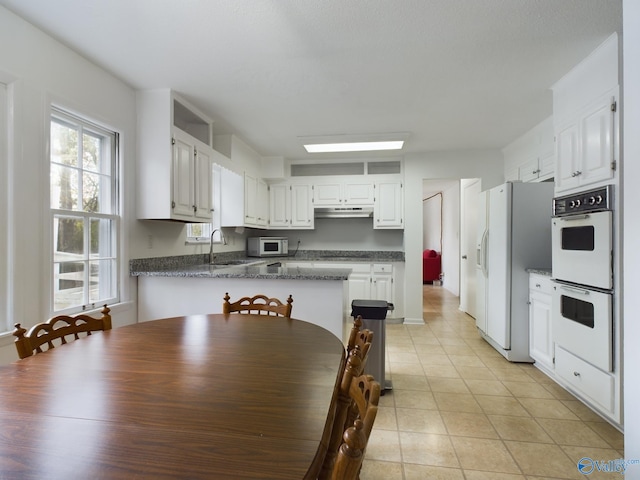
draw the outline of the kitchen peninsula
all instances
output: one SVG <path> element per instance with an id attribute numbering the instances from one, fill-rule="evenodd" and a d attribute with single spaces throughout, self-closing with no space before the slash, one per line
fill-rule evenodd
<path id="1" fill-rule="evenodd" d="M 138 321 L 143 322 L 165 317 L 217 313 L 222 311 L 223 297 L 227 291 L 232 299 L 259 294 L 285 299 L 290 295 L 294 298 L 292 317 L 306 320 L 327 329 L 343 341 L 347 339 L 351 319 L 348 315 L 349 307 L 349 276 L 353 270 L 344 264 L 359 263 L 365 265 L 375 262 L 395 262 L 404 260 L 402 252 L 367 252 L 359 255 L 353 252 L 314 252 L 291 257 L 282 257 L 266 259 L 252 258 L 237 255 L 220 256 L 213 265 L 205 262 L 205 255 L 199 255 L 133 260 L 130 266 L 130 275 L 138 278 Z M 318 268 L 318 261 L 322 261 L 322 267 Z"/>

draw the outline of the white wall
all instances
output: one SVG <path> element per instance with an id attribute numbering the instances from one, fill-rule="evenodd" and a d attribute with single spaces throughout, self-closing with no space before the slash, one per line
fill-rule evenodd
<path id="1" fill-rule="evenodd" d="M 640 236 L 640 227 L 635 206 L 640 204 L 640 139 L 637 133 L 640 129 L 640 5 L 637 0 L 623 0 L 623 80 L 622 84 L 623 98 L 623 131 L 627 132 L 622 139 L 624 157 L 621 170 L 623 204 L 627 206 L 623 211 L 624 223 L 622 263 L 625 267 L 622 289 L 623 309 L 624 369 L 623 373 L 624 385 L 625 459 L 640 459 L 640 383 L 640 322 L 638 318 L 640 310 L 640 297 L 637 293 L 640 289 L 640 251 L 637 247 Z M 640 464 L 629 467 L 626 478 L 640 478 Z"/>
<path id="2" fill-rule="evenodd" d="M 252 231 L 252 235 L 259 235 L 264 234 L 268 236 L 285 236 L 289 238 L 289 246 L 290 252 L 295 251 L 298 240 L 300 240 L 300 250 L 367 250 L 371 251 L 380 250 L 403 251 L 403 230 L 373 230 L 373 218 L 345 218 L 341 219 L 321 218 L 315 218 L 315 230 L 274 230 L 262 231 L 256 230 Z"/>
<path id="3" fill-rule="evenodd" d="M 423 206 L 423 249 L 430 249 L 442 253 L 442 216 L 443 200 L 442 191 L 436 194 L 432 194 L 428 196 L 424 195 Z"/>
<path id="4" fill-rule="evenodd" d="M 405 275 L 405 323 L 422 323 L 422 261 L 411 261 L 422 257 L 422 234 L 423 230 L 422 207 L 423 179 L 457 179 L 477 177 L 482 179 L 482 188 L 487 189 L 502 183 L 504 166 L 502 152 L 498 150 L 487 150 L 477 151 L 470 150 L 466 151 L 432 152 L 419 155 L 408 155 L 405 159 L 405 224 L 404 237 L 406 266 Z"/>
<path id="5" fill-rule="evenodd" d="M 8 99 L 14 128 L 8 139 L 9 150 L 7 192 L 7 257 L 1 260 L 8 262 L 9 299 L 5 307 L 9 323 L 20 322 L 27 326 L 46 319 L 49 315 L 49 280 L 51 276 L 51 261 L 50 254 L 51 236 L 48 212 L 49 159 L 46 154 L 48 139 L 45 134 L 49 119 L 49 106 L 53 103 L 84 116 L 120 133 L 121 147 L 121 201 L 123 212 L 120 254 L 123 260 L 120 279 L 123 303 L 112 308 L 114 326 L 136 322 L 135 297 L 135 285 L 128 276 L 129 242 L 128 232 L 132 231 L 134 223 L 132 216 L 134 196 L 132 190 L 135 177 L 135 110 L 134 91 L 120 80 L 86 60 L 0 6 L 0 80 L 8 85 Z M 0 336 L 0 364 L 17 359 L 12 335 Z"/>

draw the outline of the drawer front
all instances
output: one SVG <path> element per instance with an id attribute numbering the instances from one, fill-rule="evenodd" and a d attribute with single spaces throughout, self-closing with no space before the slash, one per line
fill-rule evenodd
<path id="1" fill-rule="evenodd" d="M 611 413 L 614 409 L 614 378 L 610 375 L 604 372 L 570 353 L 556 345 L 556 373 L 566 382 L 577 390 L 583 393 L 597 405 L 606 411 Z"/>
<path id="2" fill-rule="evenodd" d="M 368 263 L 350 263 L 328 262 L 314 262 L 314 268 L 345 269 L 351 269 L 353 273 L 364 273 L 369 274 L 371 270 L 371 265 Z"/>
<path id="3" fill-rule="evenodd" d="M 393 271 L 393 265 L 391 264 L 373 264 L 373 273 L 392 273 Z"/>
<path id="4" fill-rule="evenodd" d="M 531 273 L 529 277 L 529 286 L 530 290 L 548 294 L 552 294 L 552 286 L 551 277 L 549 277 L 544 275 L 536 274 Z"/>

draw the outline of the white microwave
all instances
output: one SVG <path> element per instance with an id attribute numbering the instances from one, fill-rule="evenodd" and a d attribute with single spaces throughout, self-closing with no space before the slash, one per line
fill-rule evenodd
<path id="1" fill-rule="evenodd" d="M 247 240 L 247 255 L 251 257 L 285 256 L 288 255 L 288 238 L 284 237 L 249 237 Z"/>

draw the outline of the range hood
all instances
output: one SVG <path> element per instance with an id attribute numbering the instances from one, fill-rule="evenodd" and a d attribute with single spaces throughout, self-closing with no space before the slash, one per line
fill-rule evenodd
<path id="1" fill-rule="evenodd" d="M 373 207 L 316 207 L 314 210 L 314 214 L 315 218 L 365 218 L 373 216 Z"/>

